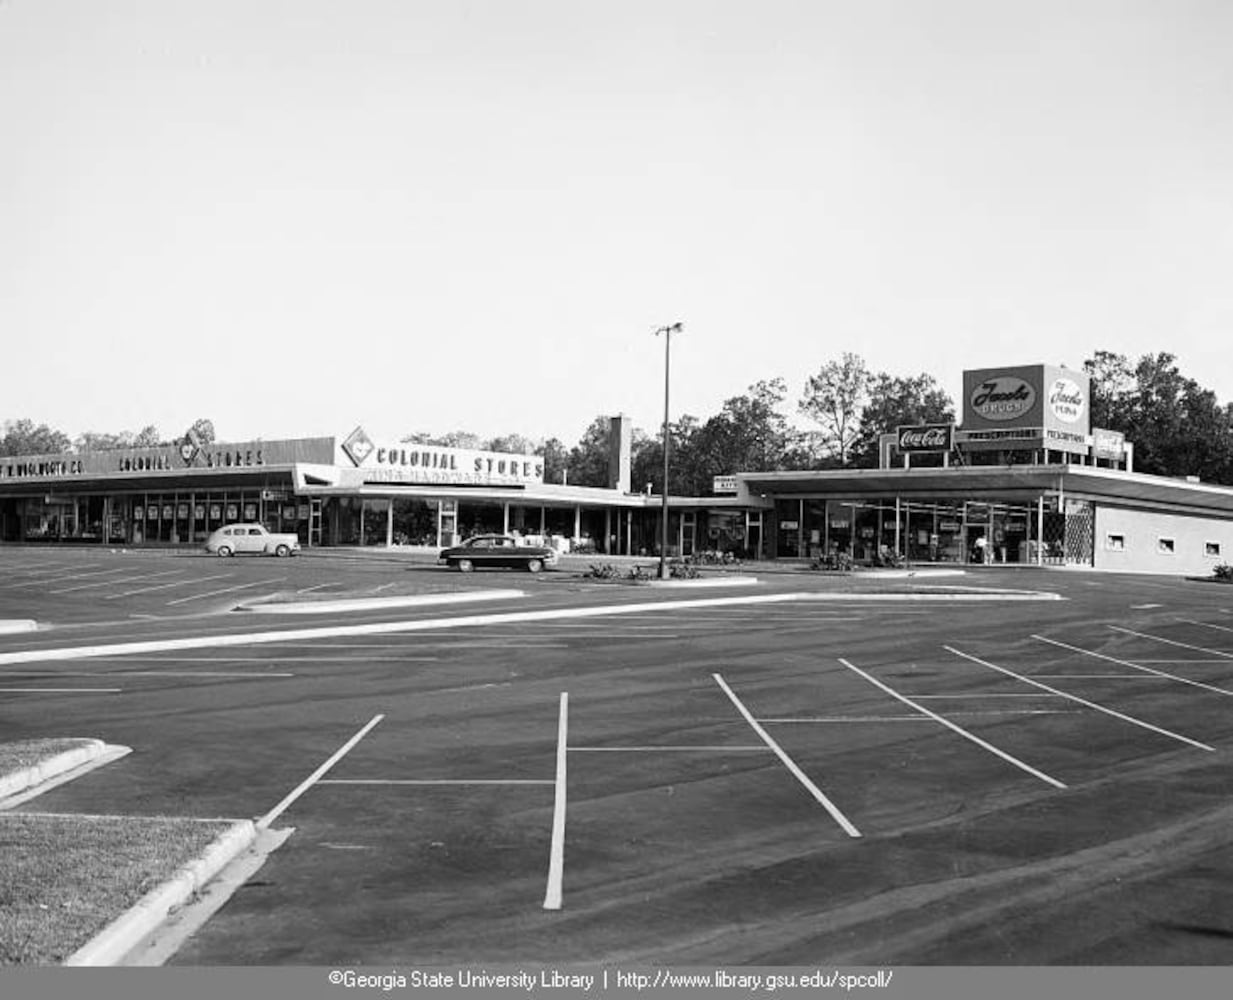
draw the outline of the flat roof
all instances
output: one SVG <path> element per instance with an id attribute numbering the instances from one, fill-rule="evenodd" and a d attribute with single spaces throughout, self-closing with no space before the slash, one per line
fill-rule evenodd
<path id="1" fill-rule="evenodd" d="M 905 499 L 956 498 L 960 499 L 1033 501 L 1043 495 L 1067 497 L 1210 516 L 1233 517 L 1233 487 L 1076 464 L 1010 466 L 970 466 L 918 469 L 849 469 L 794 472 L 737 473 L 738 482 L 754 496 L 847 499 L 896 496 Z"/>

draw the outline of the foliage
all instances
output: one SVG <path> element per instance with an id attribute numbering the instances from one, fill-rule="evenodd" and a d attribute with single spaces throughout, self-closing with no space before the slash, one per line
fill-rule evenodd
<path id="1" fill-rule="evenodd" d="M 826 452 L 834 455 L 842 466 L 848 464 L 850 450 L 860 435 L 860 415 L 869 398 L 871 375 L 863 359 L 852 352 L 844 352 L 841 360 L 825 362 L 816 374 L 809 377 L 799 404 L 799 411 L 821 425 L 823 447 Z"/>
<path id="2" fill-rule="evenodd" d="M 10 456 L 25 455 L 46 455 L 66 453 L 72 448 L 69 438 L 61 432 L 51 429 L 45 424 L 35 425 L 30 418 L 4 422 L 4 434 L 0 441 L 0 455 Z"/>
<path id="3" fill-rule="evenodd" d="M 700 573 L 696 565 L 684 559 L 673 559 L 668 562 L 669 577 L 673 579 L 695 579 L 699 577 Z"/>
<path id="4" fill-rule="evenodd" d="M 1134 471 L 1166 476 L 1196 475 L 1205 480 L 1233 485 L 1233 407 L 1220 405 L 1214 393 L 1180 372 L 1174 356 L 1166 352 L 1142 356 L 1134 365 L 1123 356 L 1102 350 L 1083 365 L 1092 379 L 1092 403 L 1093 425 L 1122 432 L 1134 446 Z"/>
<path id="5" fill-rule="evenodd" d="M 898 426 L 954 422 L 955 414 L 953 401 L 930 374 L 902 377 L 880 372 L 870 377 L 868 388 L 869 399 L 861 411 L 858 429 L 850 456 L 853 465 L 875 467 L 879 464 L 880 435 L 895 432 Z"/>
<path id="6" fill-rule="evenodd" d="M 1216 579 L 1228 583 L 1233 583 L 1233 565 L 1223 563 L 1214 567 L 1213 574 Z"/>
<path id="7" fill-rule="evenodd" d="M 610 563 L 603 563 L 601 564 L 591 564 L 588 569 L 585 575 L 586 578 L 601 579 L 616 579 L 619 575 L 619 571 L 616 566 Z"/>
<path id="8" fill-rule="evenodd" d="M 854 565 L 851 555 L 844 551 L 833 551 L 811 562 L 810 568 L 814 570 L 822 570 L 848 572 L 852 570 Z"/>

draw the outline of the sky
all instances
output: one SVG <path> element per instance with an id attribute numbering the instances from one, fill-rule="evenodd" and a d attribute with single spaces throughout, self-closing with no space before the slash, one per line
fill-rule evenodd
<path id="1" fill-rule="evenodd" d="M 74 435 L 156 427 L 170 438 L 205 416 L 223 441 L 347 434 L 356 424 L 378 433 L 467 431 L 577 441 L 595 416 L 622 413 L 653 435 L 664 417 L 664 324 L 685 324 L 671 342 L 669 415 L 708 417 L 759 379 L 785 378 L 792 412 L 809 375 L 848 350 L 891 375 L 933 374 L 958 402 L 963 369 L 1044 362 L 1077 368 L 1096 351 L 1176 354 L 1182 371 L 1230 402 L 1233 389 L 1233 5 L 1223 0 L 861 0 L 621 0 L 334 0 L 0 0 L 0 421 L 27 418 Z"/>

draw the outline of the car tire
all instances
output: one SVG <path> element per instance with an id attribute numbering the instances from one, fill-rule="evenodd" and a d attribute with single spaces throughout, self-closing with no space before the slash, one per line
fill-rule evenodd
<path id="1" fill-rule="evenodd" d="M 275 550 L 275 555 L 280 558 L 284 558 L 290 555 L 290 549 L 288 545 L 284 544 L 279 544 Z"/>
<path id="2" fill-rule="evenodd" d="M 230 546 L 224 545 L 220 545 L 217 550 L 217 555 L 224 558 L 229 557 L 234 553 Z"/>
<path id="3" fill-rule="evenodd" d="M 471 572 L 474 568 L 473 562 L 469 559 L 458 559 L 455 564 L 459 571 L 465 573 Z"/>
<path id="4" fill-rule="evenodd" d="M 538 573 L 542 570 L 544 565 L 542 560 L 538 559 L 532 559 L 528 561 L 527 566 L 528 571 L 532 573 Z"/>

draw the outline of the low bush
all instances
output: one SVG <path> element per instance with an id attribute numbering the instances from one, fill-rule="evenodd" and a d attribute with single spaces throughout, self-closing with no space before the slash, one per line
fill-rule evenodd
<path id="1" fill-rule="evenodd" d="M 1225 562 L 1214 567 L 1213 573 L 1216 579 L 1223 582 L 1233 583 L 1233 566 Z"/>

